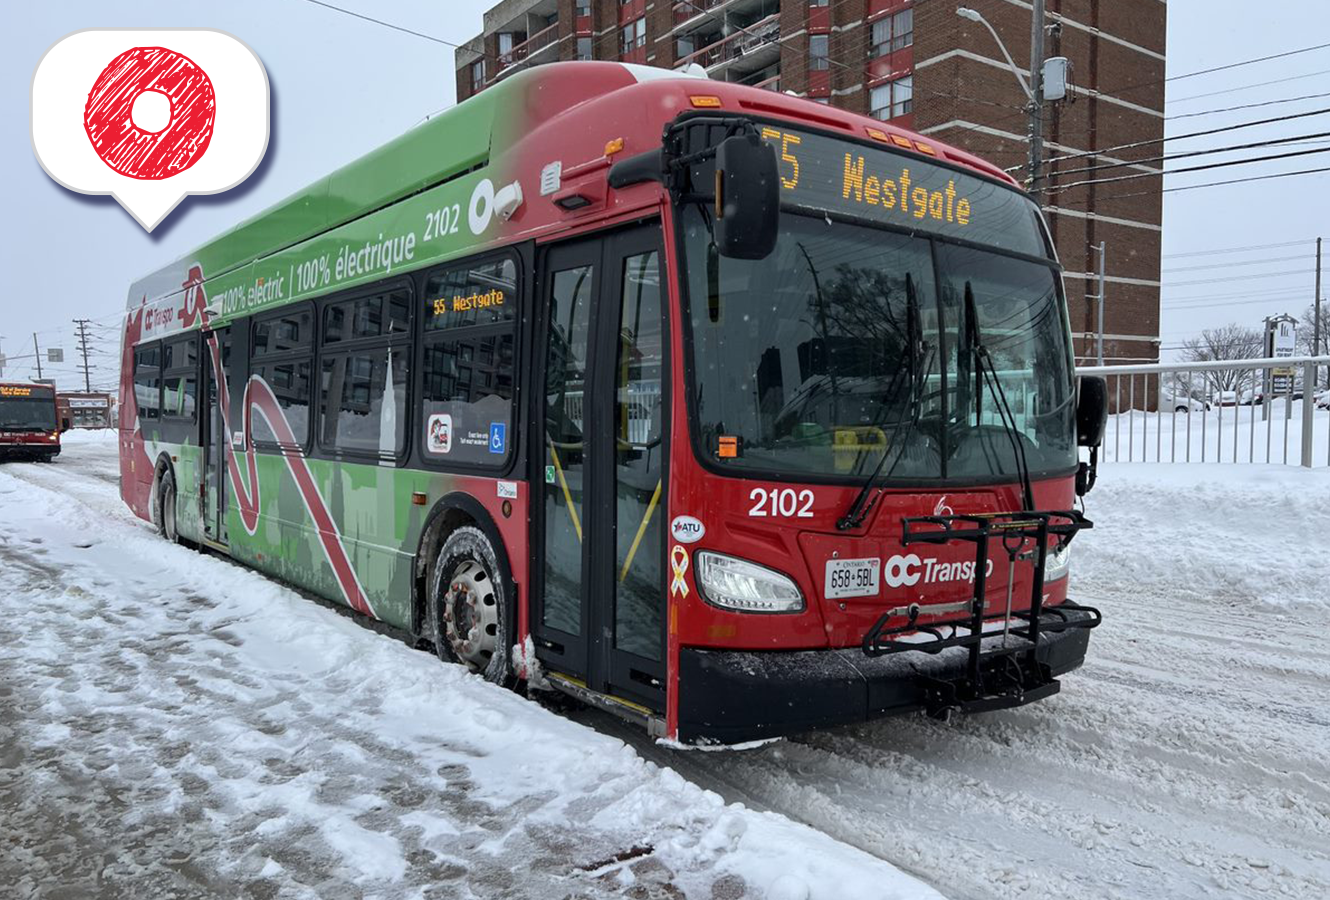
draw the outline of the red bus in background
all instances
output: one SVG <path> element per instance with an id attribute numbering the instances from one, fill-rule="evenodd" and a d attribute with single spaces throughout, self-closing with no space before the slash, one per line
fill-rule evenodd
<path id="1" fill-rule="evenodd" d="M 23 382 L 0 382 L 0 462 L 16 459 L 51 461 L 61 450 L 55 391 L 53 386 Z"/>

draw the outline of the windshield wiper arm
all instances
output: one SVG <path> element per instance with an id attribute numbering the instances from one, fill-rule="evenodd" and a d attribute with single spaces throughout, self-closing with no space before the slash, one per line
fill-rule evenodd
<path id="1" fill-rule="evenodd" d="M 920 371 L 920 350 L 922 342 L 922 329 L 918 301 L 911 274 L 906 274 L 906 299 L 907 367 L 898 370 L 883 403 L 883 410 L 889 409 L 895 398 L 902 375 L 908 375 L 910 381 L 911 425 L 917 424 L 921 407 L 921 400 L 918 395 L 921 378 Z M 883 452 L 872 472 L 864 483 L 848 510 L 837 522 L 837 528 L 843 531 L 858 527 L 871 510 L 870 495 L 876 498 L 873 489 L 891 452 L 889 446 Z"/>
<path id="2" fill-rule="evenodd" d="M 1028 464 L 1021 436 L 991 356 L 983 342 L 971 281 L 965 283 L 964 306 L 966 327 L 976 366 L 976 430 L 981 429 L 980 413 L 982 409 L 982 382 L 987 383 L 994 398 L 999 420 L 1010 443 L 1022 491 L 1022 499 L 1025 511 L 1034 511 L 1035 507 Z"/>

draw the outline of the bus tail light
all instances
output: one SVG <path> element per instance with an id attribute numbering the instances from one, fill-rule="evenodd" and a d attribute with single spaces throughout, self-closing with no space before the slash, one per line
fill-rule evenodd
<path id="1" fill-rule="evenodd" d="M 696 577 L 703 599 L 712 605 L 727 610 L 756 613 L 789 613 L 802 612 L 805 607 L 804 599 L 797 585 L 786 575 L 748 561 L 708 551 L 699 551 L 696 555 Z"/>

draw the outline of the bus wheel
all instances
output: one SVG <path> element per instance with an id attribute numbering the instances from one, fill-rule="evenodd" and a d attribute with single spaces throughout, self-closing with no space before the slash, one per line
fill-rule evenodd
<path id="1" fill-rule="evenodd" d="M 159 534 L 172 543 L 179 543 L 179 538 L 176 520 L 176 488 L 172 470 L 168 467 L 163 473 L 160 479 L 158 500 L 159 508 Z"/>
<path id="2" fill-rule="evenodd" d="M 491 682 L 507 686 L 513 683 L 510 655 L 509 625 L 506 619 L 505 579 L 490 541 L 480 529 L 466 525 L 452 532 L 439 551 L 430 591 L 429 622 L 436 650 L 443 660 L 462 664 Z"/>

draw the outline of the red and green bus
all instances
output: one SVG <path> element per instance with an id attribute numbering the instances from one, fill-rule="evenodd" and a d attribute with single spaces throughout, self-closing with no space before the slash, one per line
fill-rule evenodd
<path id="1" fill-rule="evenodd" d="M 57 413 L 55 388 L 50 385 L 26 382 L 0 381 L 0 460 L 52 461 L 61 451 L 60 430 Z"/>
<path id="2" fill-rule="evenodd" d="M 1072 507 L 1092 478 L 1077 449 L 1094 442 L 1096 390 L 1076 389 L 1061 273 L 1040 210 L 1001 170 L 968 154 L 880 122 L 778 94 L 634 65 L 575 61 L 521 72 L 337 171 L 132 286 L 125 330 L 119 427 L 124 501 L 169 539 L 216 552 L 391 625 L 495 683 L 555 689 L 631 718 L 668 740 L 739 742 L 916 709 L 936 714 L 1025 703 L 1058 690 L 1058 676 L 1082 663 L 1098 613 L 1067 599 L 1068 541 L 1089 523 Z"/>

